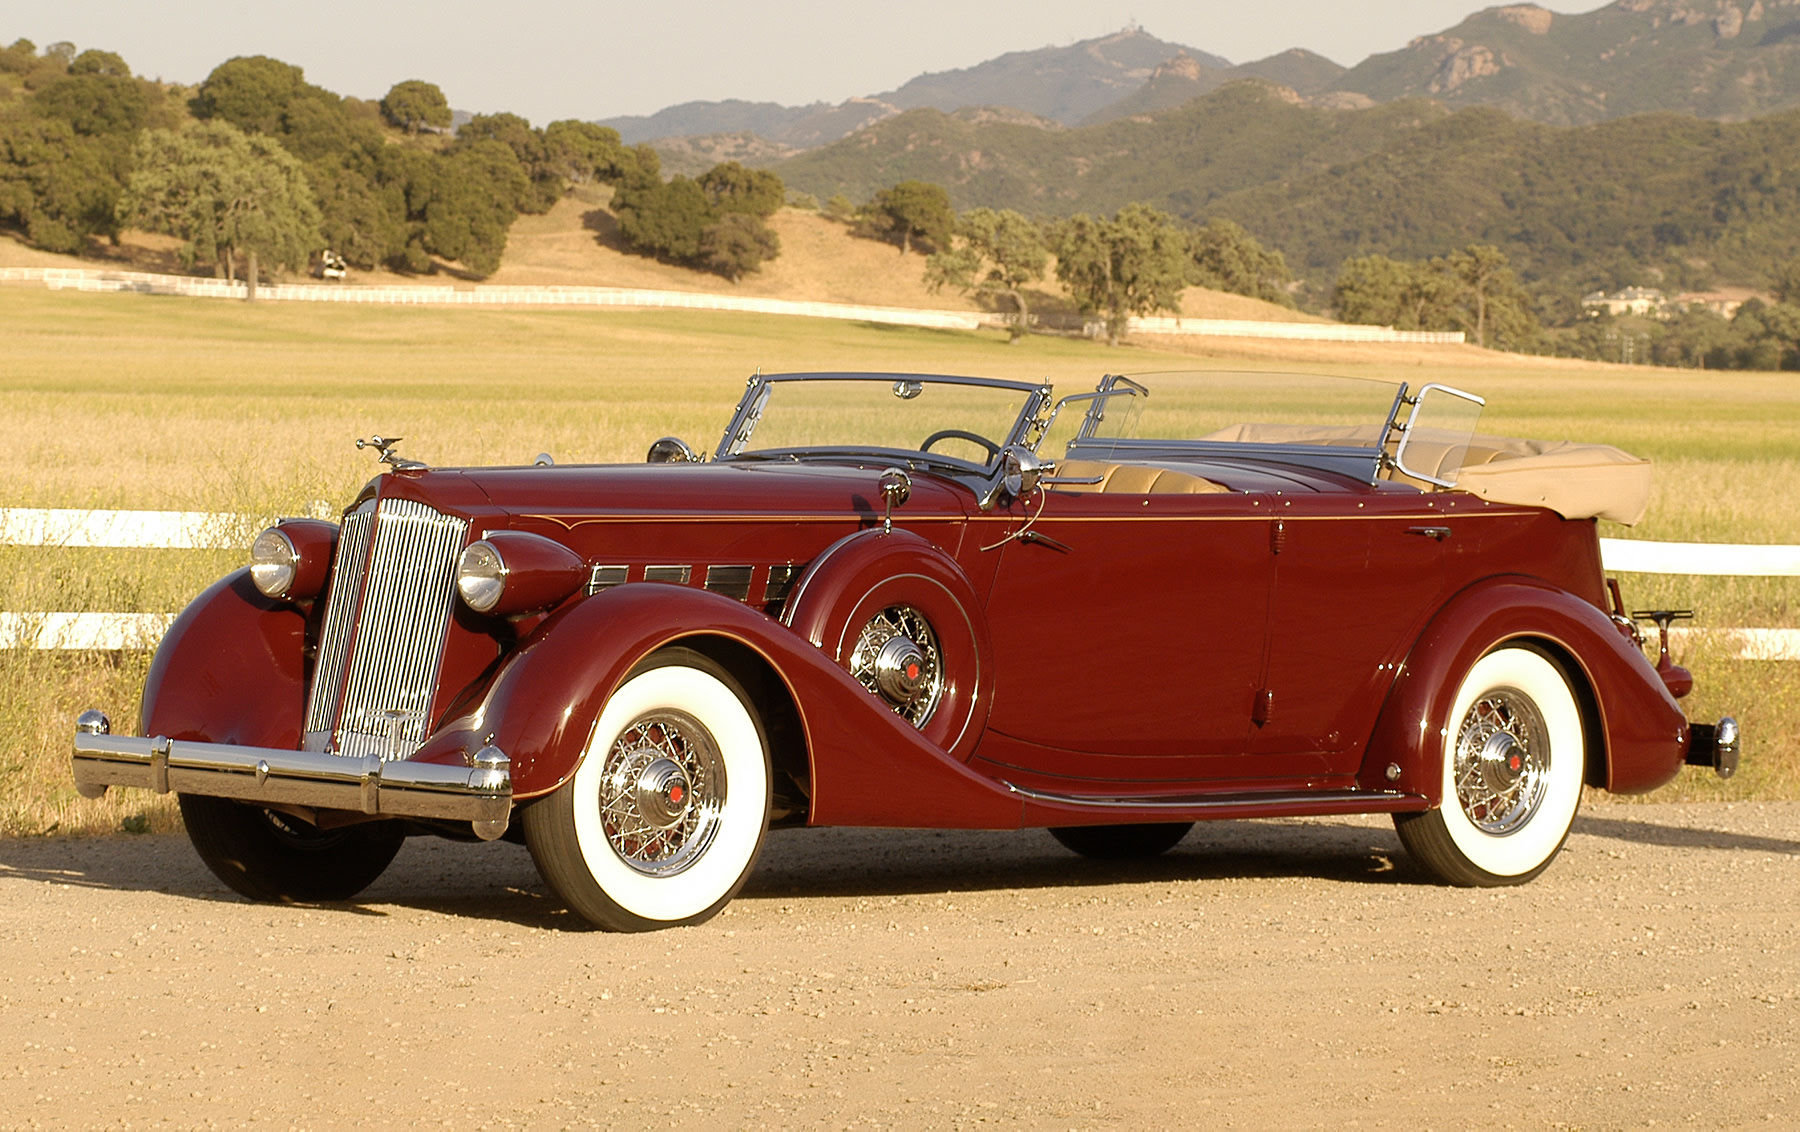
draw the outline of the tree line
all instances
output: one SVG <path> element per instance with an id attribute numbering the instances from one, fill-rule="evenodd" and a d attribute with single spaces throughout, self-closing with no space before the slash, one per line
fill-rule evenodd
<path id="1" fill-rule="evenodd" d="M 498 268 L 512 221 L 550 208 L 572 184 L 610 184 L 622 241 L 637 253 L 738 279 L 779 254 L 780 242 L 767 221 L 788 197 L 780 176 L 727 161 L 696 177 L 664 178 L 654 149 L 624 146 L 615 130 L 568 119 L 539 129 L 515 114 L 476 115 L 456 130 L 443 91 L 423 79 L 396 83 L 379 102 L 345 98 L 306 82 L 301 68 L 259 55 L 228 60 L 190 91 L 136 78 L 117 53 L 20 40 L 0 51 L 0 222 L 46 250 L 72 252 L 130 226 L 177 235 L 185 262 L 255 279 L 266 267 L 304 268 L 312 254 L 331 247 L 353 266 L 421 272 L 447 260 L 480 277 Z M 1185 287 L 1203 286 L 1293 306 L 1296 282 L 1284 256 L 1220 214 L 1196 225 L 1140 202 L 1103 214 L 1045 218 L 984 206 L 957 214 L 944 187 L 912 178 L 877 191 L 859 206 L 836 196 L 823 209 L 861 235 L 924 254 L 926 283 L 980 297 L 1010 315 L 1015 338 L 1031 327 L 1029 288 L 1053 272 L 1083 313 L 1101 322 L 1115 343 L 1133 316 L 1177 309 Z M 1800 368 L 1800 291 L 1776 283 L 1775 302 L 1749 302 L 1730 319 L 1696 309 L 1629 331 L 1529 293 L 1500 245 L 1478 242 L 1422 260 L 1367 254 L 1344 259 L 1329 294 L 1332 311 L 1343 320 L 1421 329 L 1462 329 L 1479 345 L 1616 360 L 1629 333 L 1635 360 L 1713 367 Z"/>
<path id="2" fill-rule="evenodd" d="M 541 130 L 514 114 L 478 115 L 450 134 L 450 110 L 439 87 L 416 79 L 396 84 L 379 103 L 343 97 L 307 82 L 301 68 L 263 56 L 239 57 L 220 64 L 185 101 L 179 90 L 134 77 L 119 55 L 54 43 L 42 51 L 22 39 L 0 52 L 0 75 L 17 76 L 21 94 L 0 105 L 0 219 L 36 245 L 56 252 L 77 252 L 92 238 L 116 240 L 124 226 L 178 235 L 187 263 L 214 262 L 229 276 L 258 255 L 266 265 L 303 269 L 311 255 L 329 246 L 355 267 L 427 271 L 435 259 L 460 263 L 474 275 L 497 269 L 511 224 L 520 214 L 546 211 L 573 181 L 625 179 L 656 160 L 653 151 L 624 147 L 615 131 L 586 122 L 558 121 Z"/>

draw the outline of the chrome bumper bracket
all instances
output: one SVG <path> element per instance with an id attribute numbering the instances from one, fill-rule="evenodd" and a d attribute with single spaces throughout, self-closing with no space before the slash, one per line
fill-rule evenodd
<path id="1" fill-rule="evenodd" d="M 491 840 L 504 834 L 513 804 L 509 760 L 495 748 L 484 748 L 472 766 L 381 760 L 375 756 L 348 757 L 309 751 L 261 748 L 150 737 L 119 736 L 78 726 L 74 742 L 73 769 L 77 790 L 85 797 L 98 798 L 111 786 L 147 788 L 159 793 L 177 792 L 231 798 L 248 802 L 363 812 L 367 814 L 470 822 L 476 835 Z"/>
<path id="2" fill-rule="evenodd" d="M 1724 717 L 1716 724 L 1691 723 L 1689 747 L 1685 760 L 1687 764 L 1709 767 L 1721 778 L 1732 778 L 1738 769 L 1740 750 L 1740 732 L 1738 722 L 1732 717 Z"/>

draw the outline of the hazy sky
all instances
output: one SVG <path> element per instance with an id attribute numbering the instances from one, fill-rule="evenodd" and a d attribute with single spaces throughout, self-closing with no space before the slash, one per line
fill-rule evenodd
<path id="1" fill-rule="evenodd" d="M 60 40 L 116 51 L 141 75 L 192 84 L 232 55 L 266 54 L 303 67 L 309 81 L 339 93 L 374 99 L 402 79 L 422 78 L 440 85 L 454 107 L 478 112 L 513 111 L 541 125 L 556 119 L 645 114 L 682 101 L 731 98 L 799 104 L 889 91 L 919 73 L 965 67 L 1009 51 L 1061 45 L 1114 32 L 1134 21 L 1156 36 L 1245 63 L 1299 45 L 1348 65 L 1453 25 L 1484 4 L 1470 0 L 855 0 L 792 0 L 788 2 L 611 0 L 436 0 L 432 4 L 383 0 L 171 0 L 0 0 L 0 44 L 27 37 L 40 47 Z M 1544 5 L 1561 13 L 1602 7 L 1600 0 L 1552 0 Z"/>

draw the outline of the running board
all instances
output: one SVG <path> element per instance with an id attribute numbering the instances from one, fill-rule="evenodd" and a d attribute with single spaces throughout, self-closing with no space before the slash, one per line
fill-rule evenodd
<path id="1" fill-rule="evenodd" d="M 1105 819 L 1155 816 L 1159 820 L 1217 820 L 1290 816 L 1322 816 L 1365 813 L 1393 813 L 1418 812 L 1430 808 L 1430 800 L 1421 795 L 1390 791 L 1341 790 L 1262 792 L 1184 796 L 1107 797 L 1059 794 L 1029 789 L 1001 780 L 1002 785 L 1026 802 L 1026 825 L 1049 825 L 1071 820 L 1078 824 L 1103 824 Z"/>

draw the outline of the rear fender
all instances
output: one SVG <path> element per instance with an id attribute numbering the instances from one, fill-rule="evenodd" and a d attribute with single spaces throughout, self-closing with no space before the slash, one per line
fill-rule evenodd
<path id="1" fill-rule="evenodd" d="M 159 644 L 146 679 L 140 714 L 140 734 L 173 739 L 286 749 L 300 746 L 305 700 L 305 617 L 294 604 L 267 598 L 257 591 L 246 567 L 224 577 L 200 594 L 176 619 Z"/>
<path id="2" fill-rule="evenodd" d="M 1531 644 L 1547 653 L 1562 667 L 1582 704 L 1589 735 L 1587 783 L 1617 793 L 1645 792 L 1670 781 L 1682 766 L 1688 740 L 1688 722 L 1639 648 L 1624 637 L 1602 610 L 1565 591 L 1532 578 L 1506 576 L 1479 583 L 1453 597 L 1431 620 L 1401 666 L 1374 731 L 1358 777 L 1369 790 L 1401 790 L 1441 802 L 1442 767 L 1450 723 L 1447 715 L 1461 679 L 1481 656 L 1507 643 Z M 1387 778 L 1389 764 L 1400 767 L 1399 779 Z"/>
<path id="3" fill-rule="evenodd" d="M 515 797 L 523 801 L 556 790 L 574 774 L 603 705 L 636 663 L 661 647 L 680 644 L 705 650 L 709 641 L 729 640 L 760 657 L 784 687 L 800 720 L 810 781 L 809 824 L 967 828 L 1018 828 L 1022 801 L 1004 787 L 973 772 L 927 740 L 817 648 L 771 618 L 732 599 L 700 590 L 657 583 L 638 583 L 609 589 L 559 611 L 540 626 L 498 673 L 481 702 L 468 713 L 447 722 L 414 757 L 429 761 L 457 761 L 490 742 L 510 756 Z"/>

